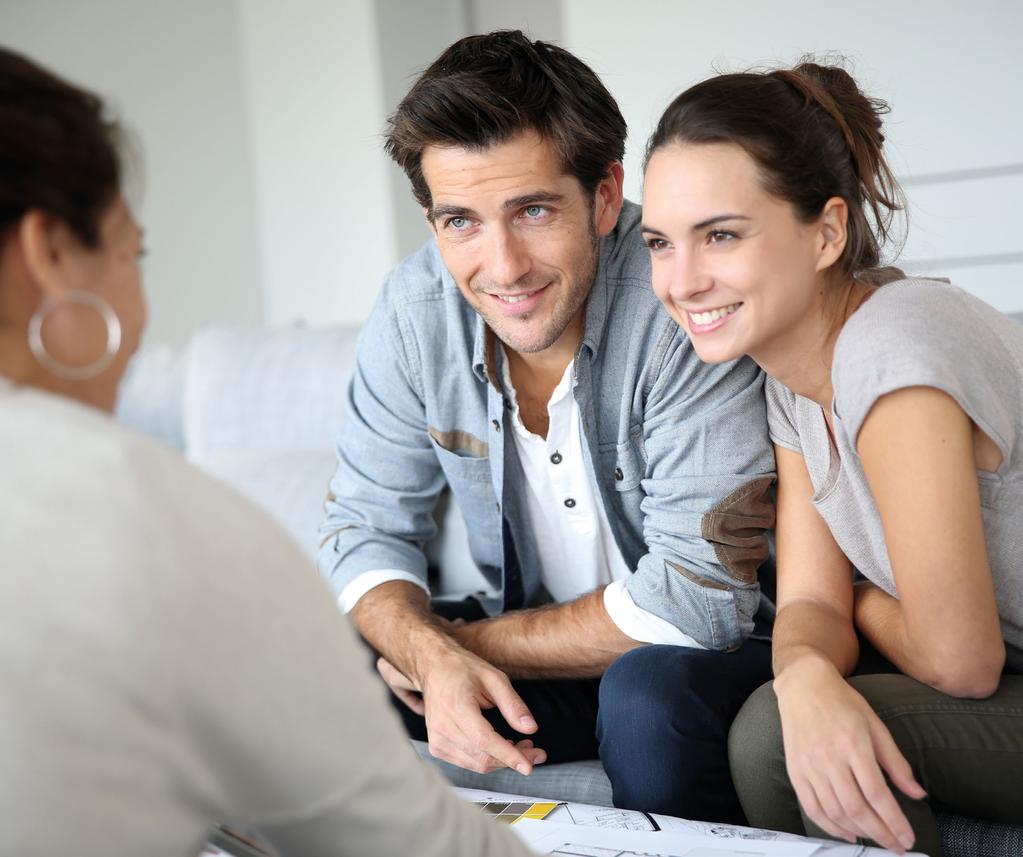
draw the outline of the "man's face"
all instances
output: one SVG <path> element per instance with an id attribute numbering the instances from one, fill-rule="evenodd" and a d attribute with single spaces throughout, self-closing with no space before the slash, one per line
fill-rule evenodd
<path id="1" fill-rule="evenodd" d="M 621 205 L 621 168 L 614 168 L 590 200 L 575 177 L 564 174 L 554 147 L 531 131 L 504 142 L 477 152 L 455 147 L 429 146 L 422 155 L 422 168 L 433 202 L 431 221 L 444 262 L 465 298 L 509 348 L 522 353 L 541 352 L 563 343 L 563 336 L 578 335 L 582 310 L 596 274 L 599 239 L 614 227 Z"/>

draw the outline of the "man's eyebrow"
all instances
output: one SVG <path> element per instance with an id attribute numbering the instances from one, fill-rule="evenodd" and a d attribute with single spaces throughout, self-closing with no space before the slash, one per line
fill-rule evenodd
<path id="1" fill-rule="evenodd" d="M 430 208 L 430 220 L 436 220 L 443 217 L 473 217 L 477 214 L 471 209 L 463 206 L 451 205 L 439 205 Z"/>
<path id="2" fill-rule="evenodd" d="M 542 203 L 559 203 L 564 201 L 564 195 L 559 193 L 540 191 L 528 194 L 506 200 L 502 205 L 503 210 L 511 210 L 531 205 Z"/>

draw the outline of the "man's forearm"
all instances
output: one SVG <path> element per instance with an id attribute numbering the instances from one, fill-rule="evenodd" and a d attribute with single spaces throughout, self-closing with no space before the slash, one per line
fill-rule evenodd
<path id="1" fill-rule="evenodd" d="M 624 634 L 611 619 L 603 605 L 603 588 L 573 601 L 559 605 L 519 611 L 465 625 L 453 631 L 454 638 L 468 649 L 514 678 L 598 678 L 618 656 L 642 644 Z"/>
<path id="2" fill-rule="evenodd" d="M 389 581 L 370 590 L 362 596 L 350 613 L 352 620 L 363 637 L 396 668 L 418 685 L 422 685 L 425 663 L 431 655 L 460 648 L 459 644 L 451 637 L 449 624 L 432 612 L 428 594 L 417 585 L 403 581 Z"/>

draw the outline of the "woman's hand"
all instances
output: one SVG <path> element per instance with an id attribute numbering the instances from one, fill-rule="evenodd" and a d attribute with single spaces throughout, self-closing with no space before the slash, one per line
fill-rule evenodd
<path id="1" fill-rule="evenodd" d="M 927 796 L 887 729 L 863 697 L 850 686 L 828 660 L 810 655 L 788 665 L 774 683 L 781 716 L 787 771 L 803 810 L 816 824 L 831 835 L 852 842 L 858 837 L 866 837 L 900 854 L 912 847 L 915 834 L 884 778 L 883 771 L 900 790 L 915 800 Z"/>

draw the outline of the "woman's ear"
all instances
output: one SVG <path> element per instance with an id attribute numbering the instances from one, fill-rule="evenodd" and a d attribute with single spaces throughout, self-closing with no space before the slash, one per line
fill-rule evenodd
<path id="1" fill-rule="evenodd" d="M 22 217 L 16 229 L 15 240 L 25 270 L 31 283 L 41 294 L 55 299 L 60 297 L 67 287 L 61 274 L 61 267 L 66 266 L 72 247 L 70 230 L 56 218 L 40 210 L 31 210 Z"/>
<path id="2" fill-rule="evenodd" d="M 847 224 L 848 218 L 848 204 L 840 197 L 832 197 L 826 203 L 818 219 L 817 230 L 817 258 L 815 270 L 819 272 L 827 269 L 839 260 L 845 248 L 848 238 Z"/>

